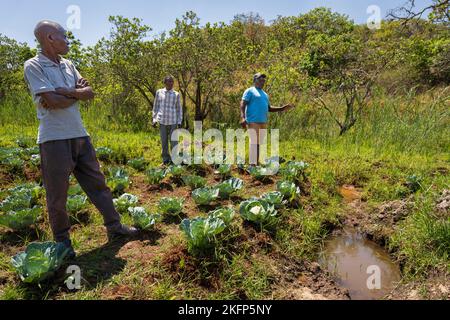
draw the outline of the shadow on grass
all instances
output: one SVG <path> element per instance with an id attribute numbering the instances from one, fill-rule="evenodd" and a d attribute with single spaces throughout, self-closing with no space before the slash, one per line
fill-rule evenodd
<path id="1" fill-rule="evenodd" d="M 3 244 L 11 246 L 22 246 L 26 242 L 32 242 L 40 240 L 42 235 L 45 233 L 37 227 L 32 227 L 27 228 L 19 231 L 9 231 L 0 235 L 0 244 Z"/>
<path id="2" fill-rule="evenodd" d="M 164 215 L 162 220 L 164 223 L 171 224 L 180 224 L 182 220 L 188 217 L 187 214 L 182 212 L 178 215 Z"/>

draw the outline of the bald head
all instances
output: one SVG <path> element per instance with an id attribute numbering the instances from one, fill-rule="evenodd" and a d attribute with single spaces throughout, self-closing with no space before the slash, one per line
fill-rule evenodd
<path id="1" fill-rule="evenodd" d="M 49 35 L 59 32 L 63 32 L 64 34 L 64 29 L 62 26 L 55 22 L 47 20 L 44 20 L 39 22 L 36 26 L 34 31 L 34 35 L 41 45 L 47 39 Z"/>
<path id="2" fill-rule="evenodd" d="M 34 33 L 36 38 L 43 49 L 47 50 L 51 50 L 58 54 L 66 54 L 68 51 L 68 43 L 66 37 L 66 30 L 59 24 L 55 22 L 47 20 L 43 20 L 38 23 L 35 28 Z"/>

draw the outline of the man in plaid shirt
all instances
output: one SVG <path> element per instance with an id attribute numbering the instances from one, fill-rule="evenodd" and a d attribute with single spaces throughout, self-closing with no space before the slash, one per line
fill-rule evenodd
<path id="1" fill-rule="evenodd" d="M 155 128 L 158 122 L 160 125 L 160 133 L 162 148 L 163 165 L 167 165 L 172 162 L 169 150 L 169 139 L 171 150 L 176 147 L 178 141 L 172 140 L 171 138 L 173 131 L 180 127 L 183 119 L 183 113 L 180 100 L 180 94 L 173 89 L 174 84 L 174 80 L 172 76 L 167 76 L 164 80 L 165 88 L 161 89 L 156 92 L 153 110 L 153 125 Z"/>

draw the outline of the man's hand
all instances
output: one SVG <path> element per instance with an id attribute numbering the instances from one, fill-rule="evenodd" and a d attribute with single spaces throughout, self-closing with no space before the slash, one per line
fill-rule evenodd
<path id="1" fill-rule="evenodd" d="M 152 123 L 152 127 L 155 128 L 157 127 L 158 122 L 154 121 Z"/>
<path id="2" fill-rule="evenodd" d="M 243 129 L 246 129 L 247 127 L 247 122 L 245 118 L 241 118 L 241 119 L 240 123 Z"/>
<path id="3" fill-rule="evenodd" d="M 40 103 L 41 107 L 45 109 L 49 109 L 49 106 L 45 100 L 41 97 L 40 99 Z"/>
<path id="4" fill-rule="evenodd" d="M 84 78 L 82 78 L 78 80 L 76 86 L 77 89 L 80 89 L 90 86 L 89 82 Z"/>

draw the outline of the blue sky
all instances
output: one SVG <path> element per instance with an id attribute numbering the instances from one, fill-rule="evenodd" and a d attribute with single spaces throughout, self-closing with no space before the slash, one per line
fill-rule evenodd
<path id="1" fill-rule="evenodd" d="M 78 5 L 81 10 L 81 28 L 73 30 L 74 34 L 85 45 L 94 45 L 101 37 L 109 35 L 110 25 L 108 21 L 108 15 L 119 15 L 142 18 L 146 24 L 152 27 L 152 33 L 157 34 L 173 27 L 175 19 L 182 16 L 185 12 L 191 10 L 197 13 L 202 23 L 223 21 L 228 22 L 238 13 L 258 12 L 268 23 L 279 15 L 298 15 L 320 6 L 328 7 L 337 12 L 346 14 L 357 23 L 365 23 L 370 15 L 366 12 L 368 5 L 376 5 L 380 7 L 383 18 L 389 10 L 404 4 L 406 0 L 303 0 L 227 0 L 223 1 L 209 0 L 179 0 L 165 1 L 143 0 L 124 0 L 120 1 L 110 0 L 10 0 L 0 0 L 1 7 L 0 16 L 0 33 L 17 40 L 34 46 L 33 30 L 37 21 L 44 19 L 56 20 L 64 26 L 69 16 L 66 12 L 69 5 Z M 420 8 L 431 2 L 431 0 L 418 0 L 417 4 Z"/>

